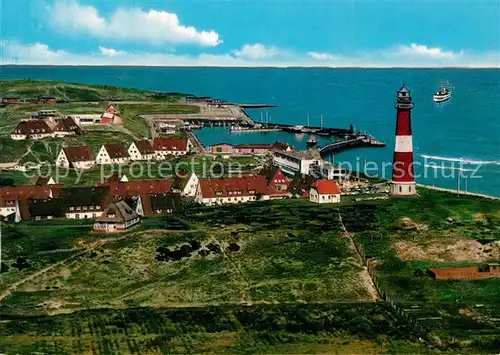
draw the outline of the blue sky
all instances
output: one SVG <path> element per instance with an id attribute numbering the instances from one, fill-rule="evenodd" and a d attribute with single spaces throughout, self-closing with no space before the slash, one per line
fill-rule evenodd
<path id="1" fill-rule="evenodd" d="M 3 64 L 140 65 L 281 66 L 416 66 L 500 67 L 500 0 L 461 0 L 457 1 L 403 0 L 398 1 L 354 0 L 304 1 L 292 0 L 267 1 L 263 0 L 217 0 L 171 0 L 167 1 L 129 0 L 2 0 L 2 35 L 0 49 Z"/>

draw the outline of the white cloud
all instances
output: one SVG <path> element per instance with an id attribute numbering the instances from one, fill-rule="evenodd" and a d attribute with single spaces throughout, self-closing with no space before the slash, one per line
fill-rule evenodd
<path id="1" fill-rule="evenodd" d="M 334 58 L 334 56 L 328 53 L 320 52 L 307 52 L 308 56 L 316 60 L 320 61 L 329 60 L 333 60 Z"/>
<path id="2" fill-rule="evenodd" d="M 421 57 L 432 59 L 452 59 L 460 57 L 464 54 L 463 50 L 456 52 L 443 50 L 442 48 L 436 47 L 430 47 L 423 45 L 413 43 L 409 45 L 402 45 L 398 46 L 395 52 L 396 55 L 408 56 Z"/>
<path id="3" fill-rule="evenodd" d="M 147 11 L 137 8 L 118 8 L 107 18 L 101 15 L 96 8 L 91 5 L 80 4 L 77 0 L 55 0 L 53 4 L 48 6 L 48 13 L 47 20 L 49 24 L 62 31 L 69 31 L 77 33 L 85 33 L 98 38 L 138 42 L 146 42 L 157 45 L 170 44 L 194 44 L 204 46 L 216 46 L 222 42 L 217 31 L 199 31 L 195 27 L 181 25 L 177 14 L 152 9 Z"/>
<path id="4" fill-rule="evenodd" d="M 112 48 L 106 48 L 102 46 L 99 46 L 99 49 L 101 53 L 105 56 L 113 57 L 118 55 L 119 53 L 118 51 Z"/>
<path id="5" fill-rule="evenodd" d="M 243 46 L 240 50 L 234 50 L 233 53 L 236 57 L 249 59 L 252 60 L 258 60 L 270 58 L 274 57 L 281 53 L 279 49 L 273 46 L 268 47 L 260 43 L 254 44 L 247 44 Z"/>
<path id="6" fill-rule="evenodd" d="M 21 62 L 27 59 L 35 58 L 38 63 L 50 65 L 52 63 L 57 63 L 59 62 L 69 55 L 66 51 L 60 50 L 51 50 L 47 45 L 38 42 L 26 45 L 16 42 L 3 41 L 1 45 L 4 49 L 2 64 Z"/>
<path id="7" fill-rule="evenodd" d="M 45 44 L 40 43 L 30 44 L 22 44 L 18 42 L 4 41 L 0 43 L 3 54 L 1 64 L 61 65 L 111 65 L 152 66 L 186 66 L 257 67 L 262 66 L 279 67 L 296 66 L 311 67 L 318 66 L 318 60 L 313 58 L 309 53 L 294 53 L 275 49 L 279 53 L 265 51 L 249 56 L 245 45 L 241 50 L 223 54 L 211 54 L 203 53 L 196 55 L 189 55 L 170 53 L 157 53 L 134 51 L 125 51 L 101 46 L 91 53 L 74 53 L 50 48 Z M 432 67 L 447 66 L 479 68 L 484 67 L 500 67 L 500 53 L 496 52 L 474 53 L 465 51 L 458 56 L 442 58 L 432 58 L 417 56 L 401 56 L 398 46 L 389 50 L 369 52 L 350 56 L 335 55 L 331 54 L 331 58 L 326 56 L 322 56 L 321 66 L 332 67 Z M 246 57 L 240 53 L 247 52 Z"/>

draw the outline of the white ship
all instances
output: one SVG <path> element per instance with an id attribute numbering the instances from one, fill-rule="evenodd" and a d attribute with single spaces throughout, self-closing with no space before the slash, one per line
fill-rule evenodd
<path id="1" fill-rule="evenodd" d="M 433 95 L 433 101 L 436 103 L 438 103 L 446 101 L 450 99 L 452 95 L 452 93 L 451 91 L 446 85 L 442 84 L 440 90 Z"/>

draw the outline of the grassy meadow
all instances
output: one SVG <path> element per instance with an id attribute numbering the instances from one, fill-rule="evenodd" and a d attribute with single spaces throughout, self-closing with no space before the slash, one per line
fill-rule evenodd
<path id="1" fill-rule="evenodd" d="M 2 289 L 50 265 L 55 265 L 19 286 L 2 303 L 1 313 L 6 322 L 0 324 L 0 350 L 10 352 L 37 351 L 68 353 L 179 353 L 315 353 L 490 353 L 495 351 L 500 335 L 497 324 L 500 280 L 460 281 L 433 281 L 420 272 L 430 266 L 475 264 L 482 262 L 468 254 L 453 254 L 448 247 L 461 243 L 494 243 L 499 225 L 499 202 L 421 189 L 419 197 L 359 202 L 347 198 L 339 205 L 317 205 L 298 199 L 216 207 L 191 207 L 178 216 L 160 216 L 143 220 L 142 225 L 121 235 L 94 235 L 83 221 L 53 221 L 22 223 L 3 231 L 7 269 L 2 275 Z M 364 277 L 361 261 L 343 231 L 343 226 L 376 262 L 377 281 L 399 311 L 381 301 L 375 302 Z M 411 254 L 412 249 L 404 242 L 419 246 L 425 253 Z M 478 255 L 488 262 L 490 254 Z M 19 264 L 29 267 L 18 270 Z"/>

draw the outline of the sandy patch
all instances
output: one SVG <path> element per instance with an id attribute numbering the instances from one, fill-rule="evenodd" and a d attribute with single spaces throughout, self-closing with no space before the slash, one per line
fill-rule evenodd
<path id="1" fill-rule="evenodd" d="M 399 257 L 403 260 L 430 260 L 440 262 L 483 262 L 494 259 L 496 260 L 500 259 L 500 241 L 490 243 L 484 245 L 474 240 L 468 240 L 464 239 L 462 240 L 454 241 L 448 244 L 442 243 L 451 241 L 436 240 L 436 243 L 431 242 L 425 247 L 415 242 L 409 241 L 401 241 L 397 242 L 393 245 L 396 250 Z"/>
<path id="2" fill-rule="evenodd" d="M 424 232 L 428 230 L 428 226 L 425 224 L 419 224 L 413 221 L 411 218 L 407 217 L 402 217 L 400 220 L 406 228 L 406 229 L 410 230 L 414 230 L 420 232 Z"/>

